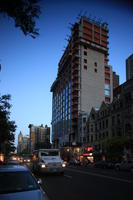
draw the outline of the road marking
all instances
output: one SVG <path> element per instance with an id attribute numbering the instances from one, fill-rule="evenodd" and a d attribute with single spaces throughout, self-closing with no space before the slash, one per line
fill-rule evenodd
<path id="1" fill-rule="evenodd" d="M 110 179 L 123 182 L 133 184 L 133 181 L 131 181 L 126 179 L 118 178 L 110 176 L 103 175 L 101 174 L 93 173 L 82 171 L 75 169 L 68 169 L 66 170 L 71 171 L 78 172 L 78 173 L 90 175 L 100 177 Z"/>
<path id="2" fill-rule="evenodd" d="M 64 177 L 71 179 L 72 179 L 72 176 L 64 175 Z"/>

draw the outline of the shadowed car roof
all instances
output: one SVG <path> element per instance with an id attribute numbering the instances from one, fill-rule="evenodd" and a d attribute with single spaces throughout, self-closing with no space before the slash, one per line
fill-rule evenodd
<path id="1" fill-rule="evenodd" d="M 17 165 L 1 165 L 0 168 L 0 173 L 3 172 L 10 172 L 23 171 L 29 171 L 26 167 Z"/>

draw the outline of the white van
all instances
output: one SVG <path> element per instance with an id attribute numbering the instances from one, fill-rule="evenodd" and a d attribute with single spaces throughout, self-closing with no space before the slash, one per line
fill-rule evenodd
<path id="1" fill-rule="evenodd" d="M 66 165 L 60 157 L 60 153 L 58 149 L 40 149 L 33 152 L 33 171 L 44 172 L 51 172 L 49 173 L 55 172 L 64 173 L 64 169 L 66 166 Z"/>

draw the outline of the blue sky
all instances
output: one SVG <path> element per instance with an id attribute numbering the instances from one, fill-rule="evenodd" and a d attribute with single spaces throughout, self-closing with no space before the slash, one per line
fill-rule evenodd
<path id="1" fill-rule="evenodd" d="M 126 77 L 125 70 L 125 60 L 129 55 L 133 53 L 133 4 L 129 1 L 122 1 L 118 0 L 116 4 L 115 1 L 109 1 L 111 3 L 105 3 L 108 1 L 77 0 L 61 1 L 57 0 L 52 1 L 46 0 L 41 2 L 41 14 L 39 20 L 37 20 L 37 26 L 40 30 L 40 36 L 34 40 L 30 36 L 25 37 L 21 31 L 15 28 L 13 20 L 6 17 L 0 16 L 0 62 L 2 66 L 2 70 L 0 73 L 0 94 L 11 94 L 12 98 L 11 102 L 12 106 L 11 113 L 11 120 L 15 120 L 17 127 L 15 144 L 17 144 L 17 135 L 21 130 L 24 135 L 29 133 L 28 125 L 31 123 L 37 125 L 46 124 L 51 126 L 52 112 L 52 95 L 50 92 L 50 87 L 57 75 L 58 63 L 60 59 L 67 42 L 65 39 L 70 33 L 70 24 L 75 22 L 79 13 L 97 19 L 102 19 L 103 22 L 107 21 L 109 25 L 109 64 L 113 66 L 113 70 L 120 76 L 120 83 L 124 82 Z"/>

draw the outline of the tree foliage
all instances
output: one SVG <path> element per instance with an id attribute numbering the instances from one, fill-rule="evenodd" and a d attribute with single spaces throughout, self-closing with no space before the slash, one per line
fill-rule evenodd
<path id="1" fill-rule="evenodd" d="M 0 0 L 0 13 L 6 14 L 10 17 L 13 18 L 14 22 L 15 22 L 15 26 L 20 28 L 23 32 L 25 35 L 29 35 L 34 38 L 36 38 L 37 35 L 39 35 L 39 31 L 35 26 L 35 18 L 38 18 L 40 13 L 40 7 L 38 3 L 39 3 L 39 0 Z"/>
<path id="2" fill-rule="evenodd" d="M 128 134 L 127 136 L 115 137 L 111 139 L 108 139 L 105 143 L 107 158 L 111 159 L 120 160 L 122 157 L 124 153 L 124 148 L 127 148 L 128 145 L 131 140 L 131 138 Z"/>
<path id="3" fill-rule="evenodd" d="M 15 150 L 14 144 L 14 140 L 15 138 L 14 133 L 16 129 L 16 126 L 14 121 L 10 121 L 10 113 L 11 103 L 10 105 L 9 101 L 11 98 L 11 96 L 9 95 L 2 95 L 4 96 L 0 96 L 0 152 L 2 152 L 7 155 L 10 152 Z"/>

